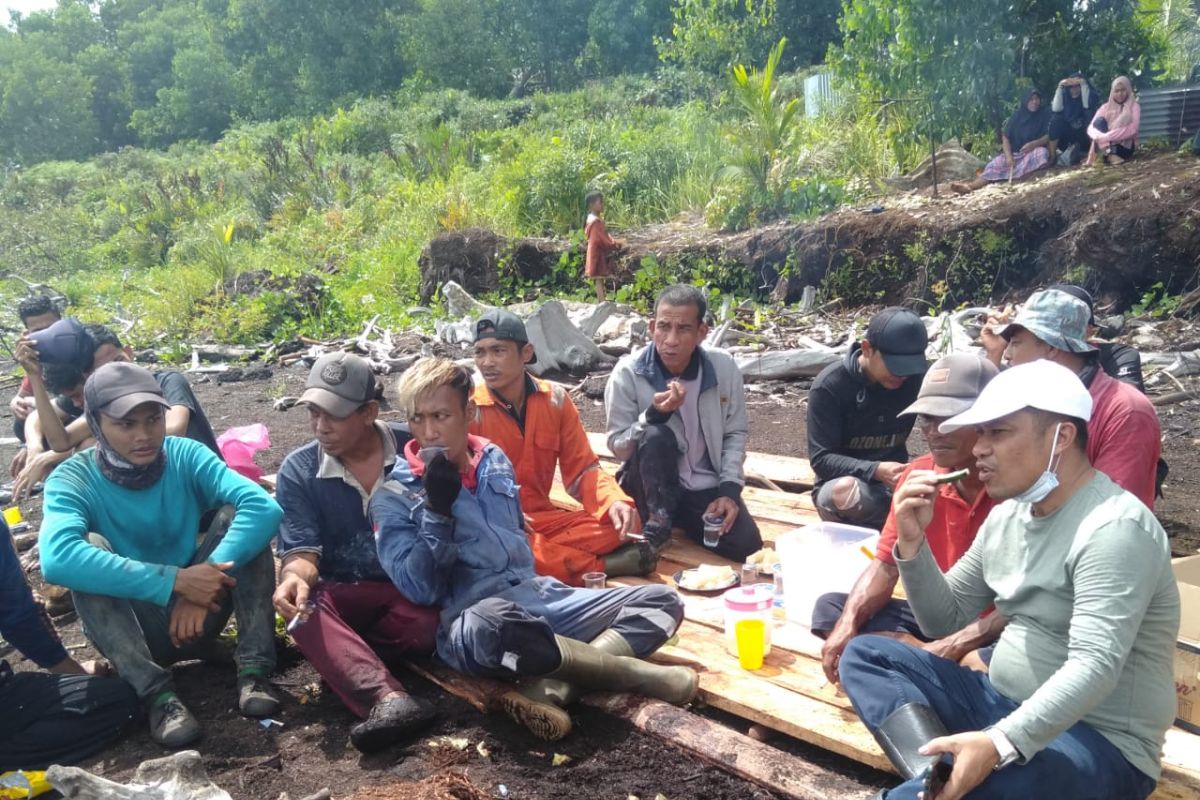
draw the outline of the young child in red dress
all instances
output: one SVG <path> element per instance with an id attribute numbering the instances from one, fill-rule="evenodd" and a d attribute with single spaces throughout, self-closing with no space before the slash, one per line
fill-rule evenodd
<path id="1" fill-rule="evenodd" d="M 623 240 L 615 239 L 608 234 L 605 223 L 601 217 L 604 209 L 604 198 L 601 192 L 589 192 L 585 198 L 585 203 L 588 213 L 585 225 L 586 255 L 585 266 L 585 275 L 594 282 L 598 302 L 603 302 L 606 298 L 605 280 L 610 274 L 609 253 L 625 245 Z"/>

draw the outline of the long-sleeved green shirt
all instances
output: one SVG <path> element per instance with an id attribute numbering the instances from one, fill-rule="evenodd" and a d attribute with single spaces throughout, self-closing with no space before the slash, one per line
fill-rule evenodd
<path id="1" fill-rule="evenodd" d="M 1165 531 L 1144 504 L 1099 472 L 1052 515 L 1033 517 L 1031 504 L 1008 501 L 993 509 L 970 549 L 944 576 L 925 544 L 911 560 L 896 559 L 907 595 L 923 631 L 934 638 L 949 635 L 974 620 L 991 602 L 1009 622 L 994 651 L 989 674 L 995 689 L 1021 705 L 997 724 L 1027 761 L 1078 720 L 1089 724 L 1115 745 L 1135 768 L 1155 779 L 1159 778 L 1161 747 L 1176 710 L 1172 656 L 1180 622 L 1180 603 Z"/>

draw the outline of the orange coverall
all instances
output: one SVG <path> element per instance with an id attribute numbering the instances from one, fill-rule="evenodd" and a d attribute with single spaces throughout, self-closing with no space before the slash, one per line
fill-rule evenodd
<path id="1" fill-rule="evenodd" d="M 588 440 L 575 404 L 561 386 L 534 378 L 535 392 L 530 392 L 526 399 L 524 434 L 515 419 L 494 398 L 484 383 L 474 387 L 476 416 L 470 427 L 471 432 L 495 443 L 512 461 L 520 488 L 520 502 L 530 527 L 530 540 L 537 572 L 576 586 L 581 585 L 584 572 L 604 570 L 601 556 L 617 548 L 623 541 L 607 515 L 614 501 L 632 502 L 611 475 L 602 470 Z M 569 494 L 583 505 L 583 511 L 567 511 L 556 507 L 549 498 L 557 466 L 561 468 L 562 480 Z"/>

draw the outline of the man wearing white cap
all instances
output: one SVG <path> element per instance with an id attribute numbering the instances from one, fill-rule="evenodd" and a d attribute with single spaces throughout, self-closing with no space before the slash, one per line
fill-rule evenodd
<path id="1" fill-rule="evenodd" d="M 953 770 L 938 799 L 1050 797 L 1126 800 L 1149 797 L 1160 774 L 1159 753 L 1175 714 L 1173 652 L 1181 613 L 1166 534 L 1146 506 L 1094 468 L 1085 455 L 1093 400 L 1074 372 L 1042 359 L 1004 371 L 985 388 L 971 409 L 941 424 L 945 432 L 972 425 L 980 432 L 975 451 L 980 478 L 991 496 L 1002 502 L 989 516 L 968 552 L 944 575 L 924 540 L 936 490 L 933 474 L 912 475 L 895 497 L 898 534 L 894 555 L 912 608 L 925 634 L 942 637 L 964 626 L 991 604 L 1010 621 L 996 647 L 987 676 L 888 638 L 864 635 L 850 642 L 839 665 L 842 683 L 855 708 L 906 781 L 877 797 L 917 798 L 926 769 L 942 754 L 953 754 Z"/>
<path id="2" fill-rule="evenodd" d="M 1062 290 L 1051 288 L 1033 294 L 1010 324 L 987 330 L 981 338 L 989 358 L 999 365 L 1003 356 L 1013 366 L 1044 358 L 1063 365 L 1076 374 L 1088 389 L 1094 404 L 1086 453 L 1092 465 L 1153 509 L 1161 447 L 1161 429 L 1153 404 L 1133 386 L 1109 376 L 1100 366 L 1098 349 L 1086 339 L 1092 313 L 1090 307 L 1082 300 Z"/>

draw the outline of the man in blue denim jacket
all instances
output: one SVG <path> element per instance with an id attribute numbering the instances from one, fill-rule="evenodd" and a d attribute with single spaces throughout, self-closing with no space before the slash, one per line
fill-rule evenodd
<path id="1" fill-rule="evenodd" d="M 446 359 L 426 358 L 407 370 L 399 385 L 400 402 L 413 435 L 383 488 L 370 500 L 369 511 L 374 526 L 380 563 L 404 596 L 416 604 L 442 607 L 436 646 L 437 655 L 451 667 L 473 675 L 527 679 L 520 690 L 507 693 L 502 702 L 509 715 L 540 737 L 554 741 L 571 732 L 570 716 L 563 710 L 578 694 L 576 687 L 640 693 L 682 705 L 695 698 L 699 678 L 690 668 L 656 666 L 641 660 L 672 636 L 683 618 L 682 602 L 673 590 L 662 585 L 615 589 L 574 589 L 553 578 L 536 576 L 512 465 L 499 448 L 467 432 L 474 413 L 470 373 Z"/>

